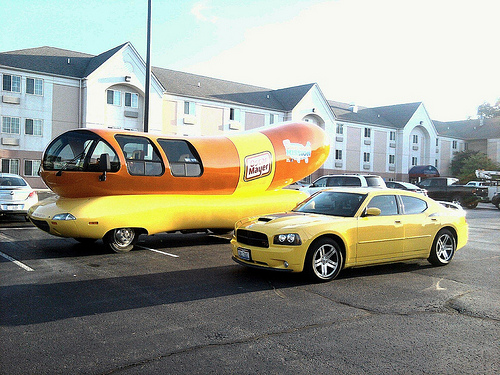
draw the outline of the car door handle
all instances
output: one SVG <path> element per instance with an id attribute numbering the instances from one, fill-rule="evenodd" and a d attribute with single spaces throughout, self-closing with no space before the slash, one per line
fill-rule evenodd
<path id="1" fill-rule="evenodd" d="M 395 220 L 395 224 L 401 224 L 401 221 L 399 220 Z"/>

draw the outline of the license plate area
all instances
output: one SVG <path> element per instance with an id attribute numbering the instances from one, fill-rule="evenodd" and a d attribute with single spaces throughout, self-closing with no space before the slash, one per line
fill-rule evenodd
<path id="1" fill-rule="evenodd" d="M 238 257 L 244 260 L 251 261 L 251 251 L 248 249 L 243 248 L 239 247 L 237 249 Z"/>

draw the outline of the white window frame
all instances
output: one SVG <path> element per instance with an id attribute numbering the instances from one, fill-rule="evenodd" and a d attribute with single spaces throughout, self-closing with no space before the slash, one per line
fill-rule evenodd
<path id="1" fill-rule="evenodd" d="M 25 159 L 24 162 L 24 176 L 33 177 L 38 177 L 38 172 L 40 168 L 41 162 L 41 160 L 35 160 Z M 31 174 L 29 174 L 26 172 L 28 168 L 27 167 L 27 163 L 30 163 L 31 165 Z"/>
<path id="2" fill-rule="evenodd" d="M 20 118 L 18 117 L 2 116 L 1 133 L 5 134 L 20 135 Z M 13 132 L 12 130 L 13 124 L 13 120 L 17 120 L 17 132 Z"/>
<path id="3" fill-rule="evenodd" d="M 184 104 L 184 114 L 187 115 L 195 115 L 196 111 L 195 108 L 196 110 L 195 102 L 189 101 L 185 101 Z"/>
<path id="4" fill-rule="evenodd" d="M 132 108 L 138 108 L 138 101 L 139 97 L 137 93 L 127 92 L 125 92 L 125 98 L 124 103 L 125 107 Z M 130 96 L 130 105 L 127 105 L 127 96 Z M 135 97 L 135 101 L 134 99 Z"/>
<path id="5" fill-rule="evenodd" d="M 458 141 L 454 140 L 452 142 L 452 149 L 454 149 L 454 150 L 458 149 Z"/>
<path id="6" fill-rule="evenodd" d="M 364 163 L 370 163 L 370 153 L 368 152 L 364 152 L 363 155 L 363 159 Z"/>
<path id="7" fill-rule="evenodd" d="M 394 154 L 390 154 L 389 157 L 389 163 L 390 165 L 394 165 L 395 163 L 395 156 Z"/>
<path id="8" fill-rule="evenodd" d="M 233 121 L 237 121 L 239 122 L 241 118 L 241 110 L 237 108 L 230 108 L 230 120 Z"/>
<path id="9" fill-rule="evenodd" d="M 411 164 L 413 166 L 417 166 L 418 164 L 418 157 L 412 157 Z"/>
<path id="10" fill-rule="evenodd" d="M 27 77 L 26 80 L 26 93 L 31 95 L 42 96 L 43 96 L 43 80 L 38 78 Z M 28 80 L 33 80 L 33 92 L 29 92 L 28 89 Z"/>
<path id="11" fill-rule="evenodd" d="M 26 118 L 25 121 L 25 126 L 24 133 L 25 135 L 38 136 L 42 136 L 43 134 L 43 120 L 39 119 Z M 31 120 L 32 122 L 32 133 L 27 132 L 27 122 Z"/>
<path id="12" fill-rule="evenodd" d="M 412 138 L 413 138 L 412 141 L 413 144 L 418 144 L 418 135 L 416 134 L 414 134 Z"/>
<path id="13" fill-rule="evenodd" d="M 8 173 L 19 174 L 19 166 L 20 160 L 18 159 L 11 159 L 3 158 L 5 159 L 1 159 L 1 168 L 2 173 Z M 8 164 L 7 166 L 7 170 L 4 169 L 5 162 L 6 160 Z"/>
<path id="14" fill-rule="evenodd" d="M 390 131 L 390 141 L 395 141 L 396 139 L 396 132 L 394 131 Z"/>
<path id="15" fill-rule="evenodd" d="M 106 90 L 106 100 L 107 104 L 117 106 L 121 106 L 121 91 L 111 89 L 107 89 L 109 90 Z M 109 102 L 109 96 L 108 92 L 112 92 L 112 103 Z"/>
<path id="16" fill-rule="evenodd" d="M 336 149 L 335 152 L 335 160 L 343 160 L 342 150 L 338 149 Z"/>
<path id="17" fill-rule="evenodd" d="M 2 90 L 8 92 L 13 92 L 20 93 L 21 91 L 21 76 L 9 74 L 3 74 L 2 81 Z M 5 81 L 6 77 L 10 77 L 10 81 L 9 86 L 11 86 L 7 89 L 5 89 Z"/>
<path id="18" fill-rule="evenodd" d="M 364 130 L 364 137 L 367 138 L 371 138 L 371 128 L 369 128 L 365 127 Z"/>
<path id="19" fill-rule="evenodd" d="M 340 135 L 344 135 L 343 134 L 344 127 L 343 124 L 337 124 L 336 127 L 336 134 Z"/>

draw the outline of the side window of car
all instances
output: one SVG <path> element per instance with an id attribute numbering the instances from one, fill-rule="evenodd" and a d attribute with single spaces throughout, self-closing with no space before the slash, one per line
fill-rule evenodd
<path id="1" fill-rule="evenodd" d="M 316 181 L 315 180 L 314 186 L 317 187 L 326 187 L 327 185 L 327 178 L 325 177 L 326 178 L 321 178 Z"/>
<path id="2" fill-rule="evenodd" d="M 428 208 L 427 204 L 424 200 L 414 197 L 406 196 L 402 195 L 401 198 L 403 203 L 404 209 L 404 213 L 407 214 L 418 214 L 423 212 Z"/>
<path id="3" fill-rule="evenodd" d="M 396 215 L 399 213 L 398 208 L 397 200 L 395 195 L 381 195 L 373 197 L 369 203 L 367 207 L 370 208 L 377 208 L 381 210 L 380 216 Z"/>
<path id="4" fill-rule="evenodd" d="M 156 148 L 148 138 L 135 136 L 123 135 L 116 135 L 115 138 L 119 144 L 125 156 L 127 164 L 127 169 L 130 175 L 139 176 L 161 176 L 164 172 L 164 166 L 161 158 Z"/>
<path id="5" fill-rule="evenodd" d="M 159 139 L 158 142 L 166 154 L 170 168 L 171 174 L 176 177 L 200 177 L 203 173 L 203 168 L 200 156 L 192 144 L 184 140 L 179 140 Z"/>

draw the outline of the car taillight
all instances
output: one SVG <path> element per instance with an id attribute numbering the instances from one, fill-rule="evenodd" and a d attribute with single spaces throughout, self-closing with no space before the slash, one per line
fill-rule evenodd
<path id="1" fill-rule="evenodd" d="M 32 191 L 28 196 L 28 198 L 33 198 L 37 196 L 37 192 L 36 191 Z"/>

